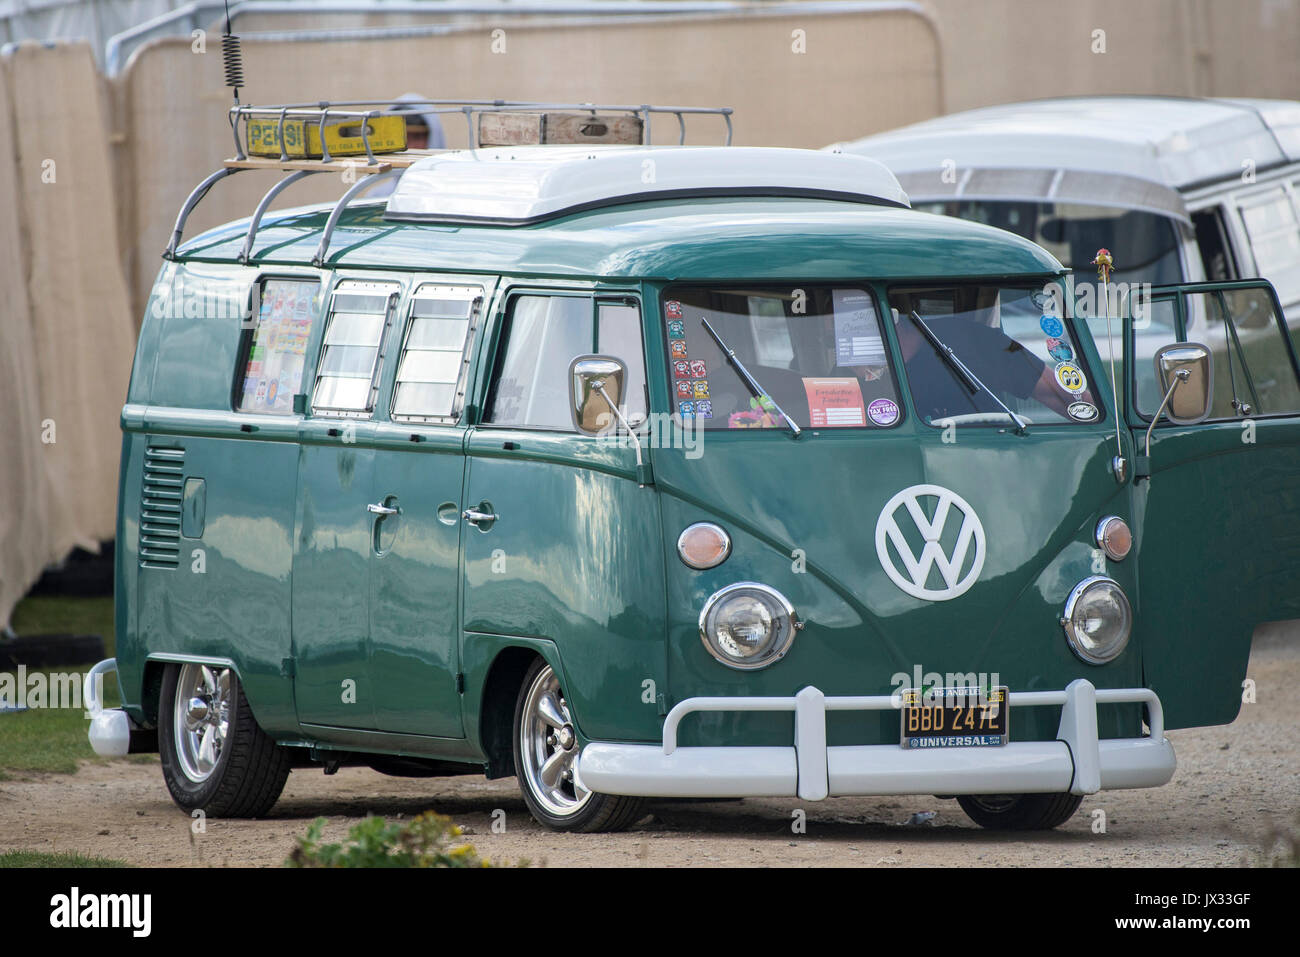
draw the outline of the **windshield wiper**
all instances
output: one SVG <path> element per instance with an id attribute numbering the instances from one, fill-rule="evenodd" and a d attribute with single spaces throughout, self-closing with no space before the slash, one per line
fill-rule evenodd
<path id="1" fill-rule="evenodd" d="M 728 347 L 706 319 L 702 318 L 701 322 L 708 333 L 712 337 L 742 378 L 755 397 L 761 400 L 766 398 L 789 426 L 795 438 L 800 436 L 802 430 L 783 410 L 776 402 L 758 383 L 748 371 L 732 349 Z"/>
<path id="2" fill-rule="evenodd" d="M 1018 434 L 1027 434 L 1027 423 L 1014 412 L 966 366 L 953 350 L 939 339 L 916 311 L 912 309 L 910 316 L 926 338 L 964 384 L 973 394 L 983 390 L 1010 418 L 1014 422 L 1016 427 L 1014 431 Z"/>

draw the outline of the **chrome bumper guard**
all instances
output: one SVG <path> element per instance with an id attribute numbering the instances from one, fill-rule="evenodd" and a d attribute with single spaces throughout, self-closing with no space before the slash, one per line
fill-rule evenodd
<path id="1" fill-rule="evenodd" d="M 847 795 L 1060 793 L 1089 794 L 1105 789 L 1155 787 L 1169 782 L 1177 765 L 1172 745 L 1164 736 L 1163 710 L 1157 695 L 1150 689 L 1096 689 L 1087 679 L 1076 679 L 1061 691 L 1010 692 L 1009 703 L 1012 707 L 1062 706 L 1056 741 L 1010 742 L 1003 746 L 906 749 L 898 745 L 826 746 L 826 713 L 830 711 L 879 711 L 899 709 L 897 696 L 827 697 L 815 687 L 806 687 L 794 697 L 698 697 L 679 702 L 665 718 L 662 746 L 591 742 L 582 751 L 576 769 L 581 786 L 600 793 L 654 797 L 797 797 L 808 801 Z M 678 726 L 687 714 L 706 711 L 795 712 L 794 747 L 677 747 Z M 1145 703 L 1150 734 L 1140 738 L 1098 740 L 1097 705 Z"/>
<path id="2" fill-rule="evenodd" d="M 149 753 L 157 751 L 154 732 L 147 732 L 137 726 L 123 709 L 104 709 L 100 694 L 103 675 L 117 671 L 116 659 L 107 659 L 95 665 L 86 675 L 83 684 L 83 699 L 90 722 L 88 737 L 94 753 L 106 757 L 121 757 L 131 753 Z"/>

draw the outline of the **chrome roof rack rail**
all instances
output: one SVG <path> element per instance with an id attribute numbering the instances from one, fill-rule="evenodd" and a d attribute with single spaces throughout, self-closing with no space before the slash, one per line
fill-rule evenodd
<path id="1" fill-rule="evenodd" d="M 317 250 L 311 263 L 318 268 L 324 265 L 332 236 L 344 209 L 355 196 L 382 181 L 400 176 L 403 170 L 390 170 L 364 178 L 352 185 L 334 207 L 323 230 Z"/>
<path id="2" fill-rule="evenodd" d="M 373 175 L 373 181 L 389 178 L 436 151 L 410 149 L 376 153 L 370 139 L 371 127 L 367 120 L 393 114 L 393 100 L 389 99 L 233 106 L 227 113 L 236 153 L 191 192 L 180 211 L 162 258 L 174 261 L 188 217 L 219 180 L 246 169 L 274 169 L 292 172 L 264 195 L 253 216 L 238 260 L 248 262 L 259 225 L 272 200 L 286 187 L 309 173 L 331 171 Z M 495 113 L 552 113 L 627 114 L 641 122 L 641 146 L 652 144 L 652 118 L 657 114 L 675 115 L 679 128 L 678 145 L 686 145 L 687 116 L 719 116 L 725 125 L 724 146 L 731 146 L 734 133 L 731 108 L 491 100 L 424 100 L 402 101 L 403 111 L 465 116 L 470 148 L 480 148 L 476 118 Z M 286 150 L 285 124 L 289 118 L 315 123 L 320 135 L 320 157 L 291 157 Z M 361 148 L 366 156 L 341 157 L 337 143 L 332 155 L 325 134 L 329 120 L 359 120 Z M 276 119 L 279 156 L 254 155 L 248 147 L 248 124 L 252 117 Z M 323 263 L 330 237 L 345 205 L 368 187 L 365 179 L 350 188 L 332 212 L 316 258 Z"/>
<path id="3" fill-rule="evenodd" d="M 187 220 L 192 211 L 218 181 L 241 170 L 237 167 L 226 166 L 216 171 L 203 180 L 191 193 L 183 205 L 177 217 L 170 240 L 162 255 L 164 259 L 170 260 L 175 259 L 178 246 Z"/>
<path id="4" fill-rule="evenodd" d="M 321 172 L 321 170 L 304 169 L 295 171 L 278 181 L 267 192 L 257 206 L 251 219 L 242 249 L 237 258 L 241 264 L 247 264 L 251 253 L 256 233 L 267 208 L 276 196 L 290 185 L 308 176 Z"/>

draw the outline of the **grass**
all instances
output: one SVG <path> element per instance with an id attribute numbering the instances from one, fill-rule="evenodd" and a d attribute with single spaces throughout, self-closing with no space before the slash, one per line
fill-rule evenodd
<path id="1" fill-rule="evenodd" d="M 75 853 L 48 853 L 29 851 L 0 852 L 0 869 L 9 868 L 124 868 L 133 866 L 121 860 L 91 857 Z"/>
<path id="2" fill-rule="evenodd" d="M 42 772 L 73 773 L 81 759 L 101 760 L 91 750 L 87 737 L 88 724 L 81 709 L 36 708 L 25 712 L 0 714 L 0 780 L 17 772 Z M 108 656 L 112 656 L 115 645 L 113 623 L 113 601 L 111 597 L 33 596 L 20 601 L 12 616 L 12 625 L 17 634 L 99 634 L 104 638 Z M 109 676 L 104 685 L 105 704 L 111 707 L 120 703 L 115 679 Z M 94 662 L 87 662 L 84 666 L 41 670 L 86 672 Z"/>
<path id="3" fill-rule="evenodd" d="M 70 597 L 53 595 L 29 596 L 18 603 L 11 617 L 11 626 L 18 635 L 55 634 L 99 634 L 104 639 L 107 656 L 113 656 L 115 647 L 113 600 L 112 596 L 92 597 Z"/>

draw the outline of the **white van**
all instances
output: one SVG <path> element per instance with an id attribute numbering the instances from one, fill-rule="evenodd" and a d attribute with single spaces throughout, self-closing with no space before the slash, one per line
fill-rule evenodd
<path id="1" fill-rule="evenodd" d="M 955 114 L 827 148 L 877 158 L 894 172 L 916 208 L 953 215 L 1002 227 L 1039 243 L 1079 274 L 1091 273 L 1091 261 L 1101 246 L 1115 251 L 1115 281 L 1156 284 L 1263 277 L 1272 281 L 1293 330 L 1300 325 L 1300 102 L 1253 99 L 1204 99 L 1140 96 L 1111 96 L 1050 99 L 988 107 Z"/>

